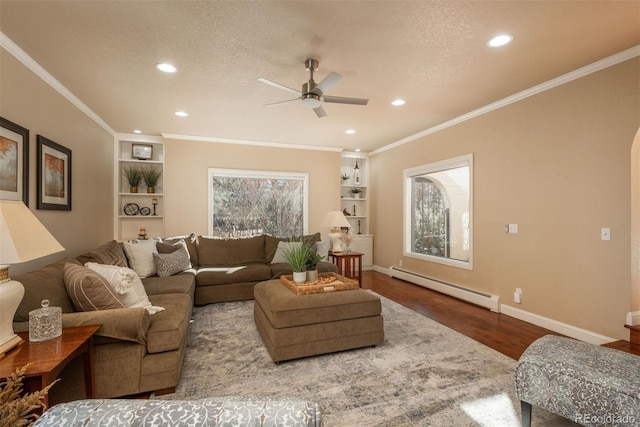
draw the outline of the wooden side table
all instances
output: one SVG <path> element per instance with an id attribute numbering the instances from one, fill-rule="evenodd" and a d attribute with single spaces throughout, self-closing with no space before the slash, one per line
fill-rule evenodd
<path id="1" fill-rule="evenodd" d="M 89 399 L 94 397 L 93 368 L 93 335 L 100 329 L 101 325 L 91 325 L 75 327 L 63 328 L 61 336 L 50 340 L 39 342 L 29 342 L 28 332 L 17 333 L 24 341 L 0 359 L 0 378 L 6 378 L 14 374 L 16 370 L 32 363 L 26 370 L 23 386 L 24 391 L 29 393 L 40 390 L 55 380 L 66 365 L 77 356 L 82 355 L 85 381 L 86 396 Z M 43 401 L 48 408 L 48 394 Z"/>
<path id="2" fill-rule="evenodd" d="M 362 258 L 363 254 L 358 252 L 334 252 L 330 251 L 329 254 L 330 259 L 338 268 L 338 274 L 339 274 L 350 279 L 357 279 L 358 281 L 359 287 L 362 287 Z"/>

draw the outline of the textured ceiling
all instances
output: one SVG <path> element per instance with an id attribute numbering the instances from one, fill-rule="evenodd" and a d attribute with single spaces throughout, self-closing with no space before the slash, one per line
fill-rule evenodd
<path id="1" fill-rule="evenodd" d="M 181 1 L 0 1 L 0 30 L 115 130 L 127 134 L 138 128 L 145 134 L 175 134 L 241 140 L 335 147 L 371 151 L 598 60 L 640 44 L 640 1 Z M 318 58 L 317 83 L 332 70 L 344 76 L 327 94 L 370 99 L 367 107 L 324 103 L 328 116 L 318 120 L 314 112 L 296 104 L 265 109 L 264 104 L 290 99 L 293 95 L 256 81 L 260 76 L 299 90 L 309 77 L 303 62 L 308 58 Z M 488 38 L 503 31 L 514 35 L 512 44 L 494 50 L 486 46 Z M 156 70 L 153 65 L 164 60 L 178 66 L 178 72 L 169 76 Z M 404 107 L 392 107 L 389 102 L 398 97 L 408 100 Z M 175 110 L 186 110 L 190 115 L 186 119 L 173 116 Z M 345 135 L 344 130 L 356 129 L 355 135 Z"/>

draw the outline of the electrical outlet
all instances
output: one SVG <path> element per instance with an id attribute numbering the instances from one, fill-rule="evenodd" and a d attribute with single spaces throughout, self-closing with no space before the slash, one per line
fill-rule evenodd
<path id="1" fill-rule="evenodd" d="M 514 302 L 518 304 L 522 303 L 522 289 L 517 287 L 514 293 Z"/>
<path id="2" fill-rule="evenodd" d="M 601 240 L 606 241 L 610 240 L 611 238 L 610 228 L 601 228 Z"/>
<path id="3" fill-rule="evenodd" d="M 504 229 L 505 227 L 505 232 L 509 234 L 517 234 L 518 232 L 518 224 L 505 224 Z"/>

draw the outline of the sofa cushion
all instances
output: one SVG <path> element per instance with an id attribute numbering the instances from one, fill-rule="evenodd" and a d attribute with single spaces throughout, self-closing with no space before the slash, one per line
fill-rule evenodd
<path id="1" fill-rule="evenodd" d="M 156 274 L 161 277 L 170 276 L 185 270 L 191 268 L 190 258 L 185 241 L 180 241 L 172 245 L 169 245 L 165 243 L 157 243 L 158 253 L 152 253 L 156 270 Z M 162 251 L 167 251 L 173 248 L 173 252 L 159 252 Z"/>
<path id="2" fill-rule="evenodd" d="M 276 252 L 271 261 L 272 264 L 283 263 L 288 263 L 286 256 L 290 251 L 297 250 L 302 246 L 302 242 L 296 241 L 279 241 Z"/>
<path id="3" fill-rule="evenodd" d="M 162 241 L 164 243 L 172 244 L 178 241 L 182 240 L 186 243 L 187 247 L 190 257 L 190 262 L 195 269 L 199 265 L 198 254 L 198 247 L 197 238 L 194 232 L 190 234 L 182 236 L 176 236 L 163 238 Z"/>
<path id="4" fill-rule="evenodd" d="M 209 268 L 199 268 L 196 274 L 196 281 L 198 286 L 207 285 L 213 285 L 228 284 L 248 282 L 256 282 L 271 279 L 271 268 L 266 264 L 248 264 L 240 268 L 229 268 L 231 269 L 213 267 Z"/>
<path id="5" fill-rule="evenodd" d="M 316 242 L 321 242 L 321 237 L 320 233 L 316 233 L 311 235 L 306 235 L 299 237 L 285 238 L 281 238 L 268 235 L 265 235 L 265 254 L 267 264 L 272 262 L 277 250 L 279 242 L 284 241 L 299 241 L 301 240 L 312 247 L 316 247 Z"/>
<path id="6" fill-rule="evenodd" d="M 156 273 L 153 257 L 153 253 L 157 253 L 156 244 L 158 240 L 154 239 L 148 240 L 133 240 L 124 242 L 124 249 L 130 266 L 137 274 L 141 278 L 152 276 Z"/>
<path id="7" fill-rule="evenodd" d="M 155 306 L 151 304 L 141 280 L 133 270 L 126 267 L 88 263 L 87 266 L 98 273 L 103 275 L 114 289 L 120 287 L 122 282 L 126 282 L 126 286 L 129 288 L 127 292 L 121 295 L 122 301 L 126 307 L 144 307 L 152 315 L 165 309 L 161 306 Z"/>
<path id="8" fill-rule="evenodd" d="M 76 259 L 83 265 L 89 262 L 93 262 L 101 264 L 109 264 L 127 267 L 127 259 L 122 247 L 119 243 L 113 240 L 93 250 L 84 254 L 77 256 Z"/>
<path id="9" fill-rule="evenodd" d="M 180 293 L 189 295 L 193 298 L 195 287 L 195 270 L 186 270 L 188 271 L 169 277 L 153 277 L 142 279 L 142 281 L 148 296 L 162 294 L 167 294 Z"/>
<path id="10" fill-rule="evenodd" d="M 263 235 L 248 238 L 226 239 L 208 237 L 200 236 L 198 240 L 199 266 L 210 267 L 223 266 L 221 267 L 234 266 L 239 266 L 251 263 L 265 263 L 265 239 Z"/>
<path id="11" fill-rule="evenodd" d="M 80 264 L 77 260 L 70 258 L 66 258 L 28 273 L 16 275 L 11 275 L 12 279 L 22 283 L 25 289 L 25 294 L 14 316 L 14 321 L 18 322 L 29 321 L 29 311 L 41 308 L 41 301 L 48 298 L 51 307 L 60 307 L 63 313 L 74 312 L 76 310 L 68 294 L 64 284 L 64 272 L 63 270 L 65 263 Z"/>
<path id="12" fill-rule="evenodd" d="M 68 263 L 63 267 L 64 275 L 64 283 L 68 293 L 75 307 L 79 311 L 89 311 L 106 310 L 126 307 L 119 297 L 117 293 L 106 278 L 90 269 L 76 264 Z"/>
<path id="13" fill-rule="evenodd" d="M 151 324 L 147 333 L 147 352 L 152 353 L 156 353 L 175 350 L 179 349 L 182 342 L 186 338 L 192 311 L 192 300 L 190 296 L 186 294 L 160 294 L 150 296 L 150 299 L 154 305 L 164 306 L 166 310 L 157 313 L 151 317 Z"/>

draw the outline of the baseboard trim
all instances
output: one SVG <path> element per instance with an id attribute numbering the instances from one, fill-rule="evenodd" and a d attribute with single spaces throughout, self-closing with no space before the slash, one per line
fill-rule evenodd
<path id="1" fill-rule="evenodd" d="M 563 335 L 586 342 L 598 345 L 601 345 L 616 341 L 617 339 L 609 337 L 549 318 L 525 311 L 515 307 L 504 304 L 500 304 L 500 312 L 505 315 L 533 324 Z M 372 270 L 393 277 L 391 269 L 374 265 Z M 640 322 L 640 311 L 629 313 L 627 317 L 629 320 L 629 314 L 635 321 Z"/>
<path id="2" fill-rule="evenodd" d="M 575 339 L 593 344 L 600 345 L 606 344 L 618 340 L 613 338 L 609 337 L 549 318 L 532 313 L 504 304 L 501 307 L 503 314 L 513 317 L 558 333 Z"/>

